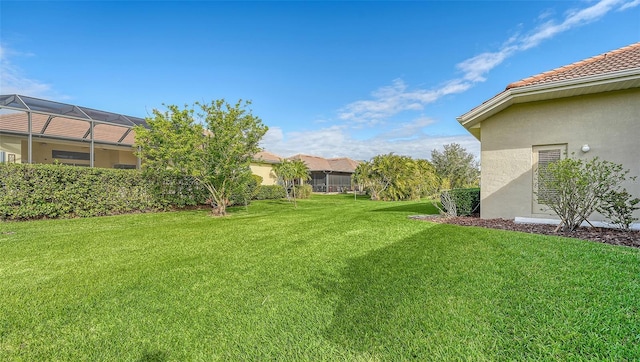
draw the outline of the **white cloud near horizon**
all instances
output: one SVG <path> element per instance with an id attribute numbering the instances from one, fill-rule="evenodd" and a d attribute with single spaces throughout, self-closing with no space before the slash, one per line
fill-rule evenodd
<path id="1" fill-rule="evenodd" d="M 472 135 L 463 135 L 430 136 L 418 130 L 425 124 L 429 124 L 432 120 L 420 119 L 413 123 L 404 123 L 395 129 L 368 139 L 357 139 L 350 135 L 348 127 L 342 126 L 333 126 L 317 130 L 289 132 L 285 133 L 280 127 L 271 127 L 261 142 L 263 148 L 282 157 L 288 157 L 301 153 L 329 158 L 340 157 L 348 157 L 358 160 L 368 160 L 377 155 L 391 153 L 410 156 L 414 158 L 431 159 L 431 151 L 435 149 L 441 150 L 445 144 L 458 143 L 479 159 L 480 144 Z"/>

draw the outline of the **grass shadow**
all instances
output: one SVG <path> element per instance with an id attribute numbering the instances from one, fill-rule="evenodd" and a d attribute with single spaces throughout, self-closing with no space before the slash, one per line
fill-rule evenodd
<path id="1" fill-rule="evenodd" d="M 376 209 L 372 211 L 377 212 L 405 212 L 419 214 L 439 214 L 439 210 L 430 202 L 423 202 L 415 203 L 411 202 L 411 203 L 404 204 L 382 208 Z"/>
<path id="2" fill-rule="evenodd" d="M 141 357 L 136 361 L 139 362 L 163 362 L 168 361 L 169 357 L 169 354 L 165 351 L 158 350 L 154 350 L 152 351 L 145 351 Z"/>
<path id="3" fill-rule="evenodd" d="M 614 359 L 622 355 L 640 357 L 640 352 L 631 353 L 638 345 L 628 341 L 629 330 L 638 320 L 636 316 L 620 311 L 638 304 L 634 301 L 621 302 L 620 293 L 632 294 L 636 284 L 629 283 L 628 272 L 621 269 L 621 278 L 609 277 L 616 269 L 606 262 L 593 263 L 585 253 L 577 252 L 567 259 L 567 251 L 575 247 L 557 243 L 555 239 L 533 235 L 517 235 L 517 243 L 513 237 L 515 233 L 438 224 L 388 246 L 350 260 L 340 274 L 319 276 L 314 286 L 321 297 L 334 301 L 333 320 L 323 331 L 323 337 L 365 359 L 380 360 L 476 360 L 547 359 L 560 360 L 599 355 Z M 627 328 L 625 333 L 618 332 L 616 328 Z"/>
<path id="4" fill-rule="evenodd" d="M 473 286 L 469 289 L 466 283 L 484 283 L 478 274 L 466 275 L 451 261 L 466 257 L 466 252 L 456 248 L 446 248 L 447 237 L 452 231 L 461 232 L 450 225 L 435 225 L 428 230 L 414 235 L 399 242 L 350 261 L 337 281 L 326 277 L 314 286 L 325 297 L 337 300 L 332 322 L 324 331 L 325 338 L 367 356 L 374 356 L 382 360 L 398 358 L 403 359 L 438 359 L 433 348 L 439 346 L 448 339 L 465 338 L 466 327 L 483 324 L 472 307 L 467 310 L 459 310 L 454 306 L 467 290 L 478 290 Z M 453 309 L 455 313 L 447 316 L 446 309 Z M 401 211 L 416 211 L 408 206 Z M 455 277 L 459 272 L 462 277 L 457 282 Z M 489 282 L 479 288 L 489 287 Z M 463 356 L 469 351 L 461 351 Z"/>

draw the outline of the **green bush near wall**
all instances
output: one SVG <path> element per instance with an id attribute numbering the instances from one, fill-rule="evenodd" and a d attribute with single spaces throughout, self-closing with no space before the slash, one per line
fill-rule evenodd
<path id="1" fill-rule="evenodd" d="M 281 199 L 286 197 L 286 191 L 282 185 L 260 185 L 256 191 L 254 199 L 258 200 L 275 199 Z"/>
<path id="2" fill-rule="evenodd" d="M 475 213 L 479 213 L 480 209 L 480 188 L 463 188 L 461 189 L 453 189 L 448 191 L 452 197 L 456 207 L 457 215 L 462 216 L 467 216 L 471 215 Z"/>

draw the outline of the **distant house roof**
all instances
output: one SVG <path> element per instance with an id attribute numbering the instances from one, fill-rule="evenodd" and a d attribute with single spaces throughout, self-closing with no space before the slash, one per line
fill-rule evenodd
<path id="1" fill-rule="evenodd" d="M 310 171 L 325 171 L 340 172 L 353 173 L 360 162 L 345 157 L 341 158 L 330 158 L 330 159 L 314 156 L 298 154 L 287 158 L 293 160 L 297 159 L 302 161 L 306 164 Z"/>
<path id="2" fill-rule="evenodd" d="M 477 138 L 480 139 L 480 122 L 490 117 L 514 104 L 605 92 L 635 88 L 640 88 L 640 42 L 574 63 L 509 84 L 505 90 L 456 119 Z"/>
<path id="3" fill-rule="evenodd" d="M 281 159 L 281 157 L 273 153 L 266 151 L 261 151 L 254 155 L 253 159 L 257 162 L 274 164 L 279 163 L 280 163 Z"/>

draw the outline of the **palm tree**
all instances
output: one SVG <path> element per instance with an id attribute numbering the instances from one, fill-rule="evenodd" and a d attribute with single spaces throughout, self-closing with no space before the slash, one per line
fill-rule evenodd
<path id="1" fill-rule="evenodd" d="M 282 159 L 280 163 L 274 166 L 274 172 L 278 178 L 282 181 L 287 192 L 287 197 L 289 197 L 288 189 L 291 187 L 293 195 L 294 207 L 297 207 L 295 191 L 295 181 L 299 179 L 299 184 L 302 185 L 304 181 L 309 179 L 309 170 L 305 163 L 301 160 L 292 160 Z"/>

